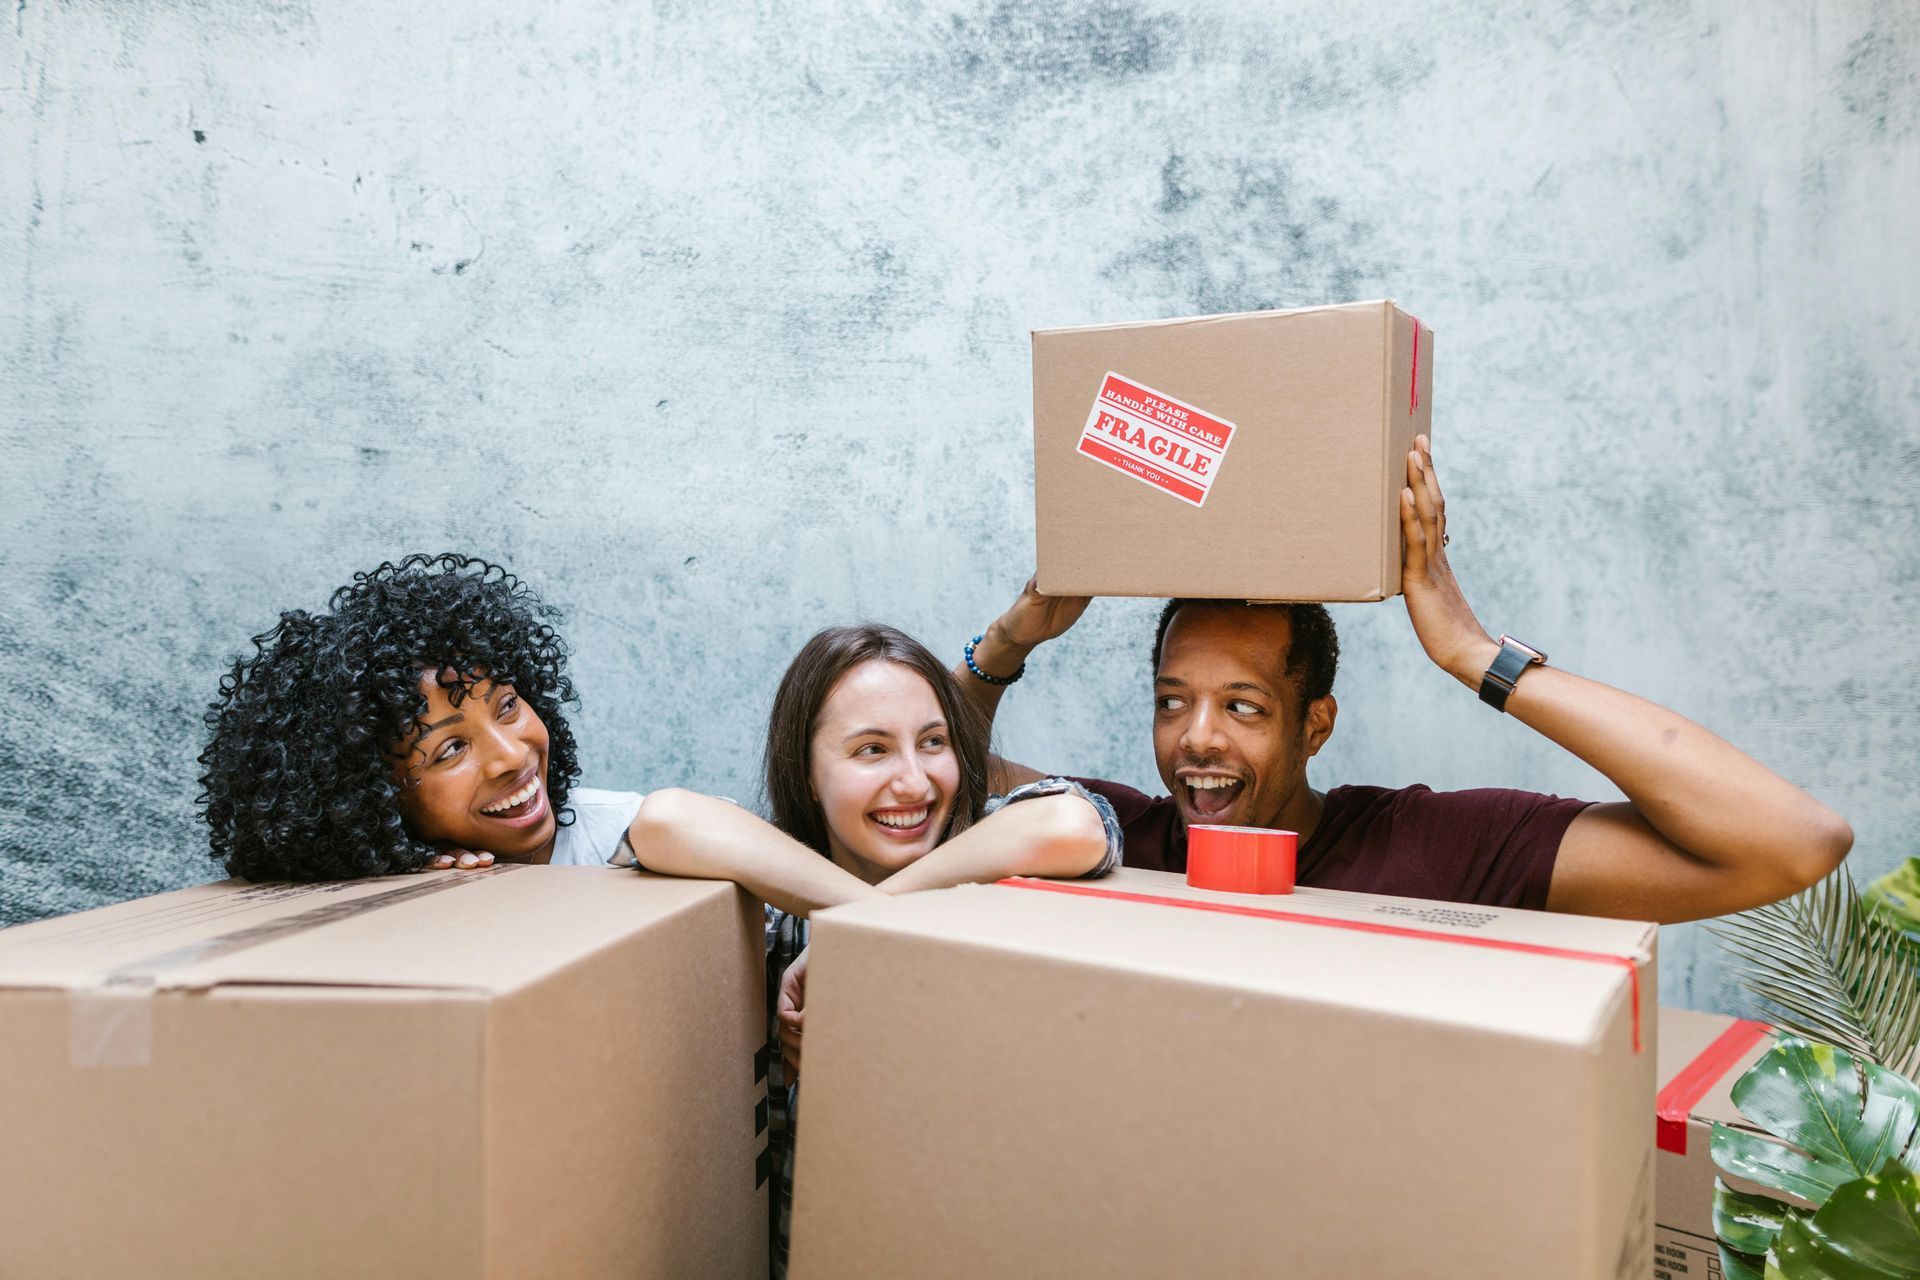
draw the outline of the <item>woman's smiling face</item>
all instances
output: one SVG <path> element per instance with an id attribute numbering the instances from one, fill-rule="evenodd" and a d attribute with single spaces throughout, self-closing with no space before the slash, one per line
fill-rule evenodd
<path id="1" fill-rule="evenodd" d="M 933 850 L 945 833 L 959 783 L 959 763 L 951 743 L 946 718 L 932 686 L 920 674 L 898 663 L 872 659 L 846 672 L 826 697 L 812 737 L 810 775 L 814 797 L 823 811 L 833 860 L 874 884 Z"/>
<path id="2" fill-rule="evenodd" d="M 466 687 L 458 703 L 431 673 L 422 676 L 421 689 L 429 704 L 419 721 L 420 736 L 396 749 L 401 814 L 414 837 L 436 848 L 489 852 L 502 859 L 541 860 L 550 854 L 557 828 L 546 788 L 549 736 L 545 725 L 510 685 L 479 678 Z"/>

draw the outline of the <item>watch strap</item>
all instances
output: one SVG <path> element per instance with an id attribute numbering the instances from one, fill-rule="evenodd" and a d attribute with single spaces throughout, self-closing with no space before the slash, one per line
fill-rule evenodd
<path id="1" fill-rule="evenodd" d="M 1506 702 L 1527 666 L 1545 662 L 1545 655 L 1504 635 L 1500 637 L 1501 649 L 1484 675 L 1479 690 L 1479 699 L 1498 710 L 1504 712 Z"/>

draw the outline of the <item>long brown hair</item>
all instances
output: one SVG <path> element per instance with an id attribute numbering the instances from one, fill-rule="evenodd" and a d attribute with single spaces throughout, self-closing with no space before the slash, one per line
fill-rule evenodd
<path id="1" fill-rule="evenodd" d="M 942 841 L 959 834 L 979 819 L 988 795 L 989 721 L 958 689 L 952 675 L 923 644 L 889 625 L 863 624 L 825 628 L 805 643 L 784 674 L 773 702 L 764 756 L 765 791 L 774 825 L 822 854 L 830 856 L 827 823 L 810 784 L 812 740 L 828 695 L 844 675 L 865 662 L 878 660 L 899 664 L 922 676 L 930 684 L 943 713 L 959 768 L 959 783 Z"/>

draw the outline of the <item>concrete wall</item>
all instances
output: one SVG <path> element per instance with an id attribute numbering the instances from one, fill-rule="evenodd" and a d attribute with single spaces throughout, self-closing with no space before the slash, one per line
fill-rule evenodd
<path id="1" fill-rule="evenodd" d="M 1558 663 L 1646 694 L 1710 725 L 1841 808 L 1859 829 L 1855 871 L 1871 876 L 1920 848 L 1916 512 L 1920 346 L 1920 18 L 1910 4 L 1131 4 L 502 4 L 472 0 L 13 4 L 0 16 L 0 470 L 0 752 L 11 794 L 0 814 L 0 921 L 33 918 L 212 877 L 192 804 L 200 715 L 225 661 L 285 606 L 316 606 L 353 571 L 410 549 L 473 548 L 503 559 L 570 610 L 589 780 L 643 788 L 672 782 L 748 796 L 771 683 L 803 636 L 825 622 L 883 617 L 952 654 L 1013 595 L 1031 562 L 1028 328 L 1393 295 L 1439 331 L 1437 444 L 1461 575 L 1486 624 L 1539 642 Z M 1606 798 L 1606 783 L 1427 666 L 1397 605 L 1345 607 L 1341 724 L 1314 781 L 1523 786 Z M 1103 601 L 1008 700 L 1003 742 L 1019 759 L 1149 783 L 1148 603 Z M 1711 1007 L 1737 998 L 1715 944 L 1684 928 L 1666 938 L 1666 998 Z"/>

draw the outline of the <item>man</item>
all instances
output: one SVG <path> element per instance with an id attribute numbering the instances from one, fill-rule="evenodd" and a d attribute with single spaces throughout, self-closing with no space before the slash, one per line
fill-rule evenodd
<path id="1" fill-rule="evenodd" d="M 1181 872 L 1191 823 L 1278 828 L 1299 833 L 1298 878 L 1304 885 L 1668 922 L 1715 916 L 1778 900 L 1824 878 L 1851 848 L 1852 830 L 1837 813 L 1703 728 L 1662 707 L 1551 666 L 1526 646 L 1487 635 L 1465 599 L 1448 564 L 1445 506 L 1423 435 L 1406 461 L 1407 483 L 1400 496 L 1404 555 L 1402 588 L 1409 618 L 1429 658 L 1463 685 L 1600 771 L 1624 793 L 1625 803 L 1597 804 L 1504 789 L 1435 793 L 1424 788 L 1337 787 L 1323 794 L 1307 785 L 1306 765 L 1333 733 L 1338 708 L 1331 690 L 1338 649 L 1331 621 L 1320 605 L 1253 605 L 1230 601 L 1170 601 L 1156 634 L 1154 750 L 1168 797 L 1154 799 L 1116 783 L 1084 780 L 1113 803 L 1126 830 L 1125 864 Z M 1088 606 L 1086 598 L 1044 597 L 1030 584 L 970 650 L 954 674 L 990 717 L 1032 648 L 1068 630 Z M 996 760 L 995 791 L 1045 776 L 1021 765 Z"/>

